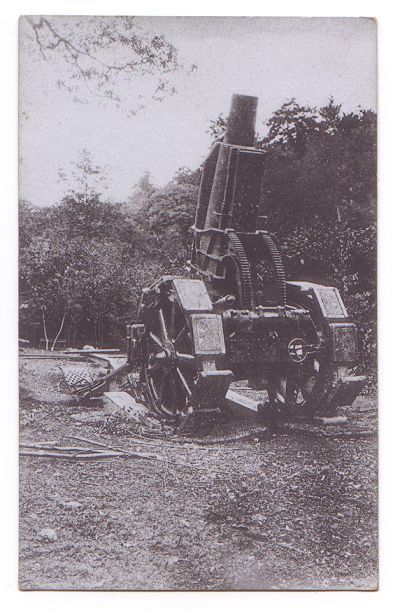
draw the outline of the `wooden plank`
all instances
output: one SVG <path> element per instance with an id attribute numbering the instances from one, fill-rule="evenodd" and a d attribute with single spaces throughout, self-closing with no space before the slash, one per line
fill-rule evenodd
<path id="1" fill-rule="evenodd" d="M 260 401 L 256 401 L 250 398 L 231 389 L 228 389 L 225 398 L 232 404 L 236 407 L 245 408 L 254 412 L 258 413 L 259 406 L 262 405 Z"/>

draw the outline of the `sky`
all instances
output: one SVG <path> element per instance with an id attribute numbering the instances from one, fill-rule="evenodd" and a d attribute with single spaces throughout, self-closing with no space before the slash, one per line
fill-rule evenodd
<path id="1" fill-rule="evenodd" d="M 108 187 L 105 195 L 114 201 L 124 201 L 132 194 L 134 186 L 145 171 L 149 171 L 153 182 L 158 186 L 166 185 L 180 167 L 197 168 L 205 157 L 212 142 L 207 132 L 210 121 L 216 119 L 220 113 L 227 115 L 232 93 L 257 96 L 259 100 L 256 130 L 261 134 L 266 133 L 266 121 L 286 100 L 295 97 L 299 103 L 320 106 L 326 104 L 332 95 L 347 113 L 360 107 L 376 109 L 376 26 L 373 20 L 365 18 L 141 17 L 136 19 L 139 29 L 163 35 L 178 49 L 180 60 L 186 65 L 197 64 L 197 69 L 191 75 L 184 72 L 174 73 L 172 77 L 178 93 L 160 102 L 146 100 L 146 107 L 131 117 L 111 103 L 104 104 L 86 91 L 88 103 L 81 104 L 73 101 L 73 95 L 55 86 L 58 79 L 67 79 L 66 65 L 60 60 L 47 62 L 32 52 L 31 29 L 22 18 L 20 26 L 19 145 L 20 175 L 19 196 L 38 206 L 48 206 L 61 200 L 67 186 L 58 179 L 60 168 L 69 175 L 83 148 L 90 151 L 94 163 L 106 169 Z M 148 80 L 138 76 L 127 90 L 122 90 L 125 100 L 147 90 Z M 83 17 L 75 17 L 75 28 Z"/>

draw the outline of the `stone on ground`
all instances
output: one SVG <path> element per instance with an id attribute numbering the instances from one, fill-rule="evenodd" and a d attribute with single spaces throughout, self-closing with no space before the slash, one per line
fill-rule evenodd
<path id="1" fill-rule="evenodd" d="M 49 542 L 53 542 L 57 541 L 57 534 L 55 530 L 50 528 L 43 528 L 39 533 L 39 537 L 42 541 Z"/>

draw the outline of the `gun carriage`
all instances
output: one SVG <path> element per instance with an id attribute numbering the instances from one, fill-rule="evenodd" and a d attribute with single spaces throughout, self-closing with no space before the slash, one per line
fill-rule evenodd
<path id="1" fill-rule="evenodd" d="M 193 412 L 209 411 L 232 404 L 250 408 L 268 417 L 279 414 L 286 418 L 298 417 L 333 416 L 339 406 L 352 404 L 364 384 L 365 377 L 349 375 L 357 356 L 356 327 L 349 317 L 337 288 L 303 281 L 286 281 L 282 258 L 273 237 L 265 228 L 265 218 L 260 215 L 262 183 L 267 154 L 254 146 L 257 97 L 234 95 L 223 141 L 215 144 L 204 163 L 195 218 L 191 259 L 191 273 L 189 277 L 164 276 L 143 291 L 136 322 L 128 327 L 128 363 L 133 381 L 139 376 L 138 388 L 151 408 L 166 420 L 177 421 Z M 231 383 L 246 379 L 249 387 L 259 392 L 260 400 L 254 401 L 241 395 Z"/>

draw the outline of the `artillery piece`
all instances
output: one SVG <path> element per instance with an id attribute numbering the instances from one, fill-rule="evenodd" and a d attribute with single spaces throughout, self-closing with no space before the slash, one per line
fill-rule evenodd
<path id="1" fill-rule="evenodd" d="M 249 408 L 263 415 L 281 414 L 284 418 L 326 416 L 334 416 L 338 406 L 351 405 L 364 385 L 365 377 L 349 375 L 357 357 L 356 327 L 350 320 L 337 288 L 303 281 L 286 281 L 282 258 L 271 234 L 264 228 L 265 220 L 260 214 L 262 183 L 267 153 L 254 147 L 257 97 L 234 95 L 223 141 L 214 145 L 203 166 L 194 226 L 190 278 L 164 276 L 143 291 L 136 322 L 128 327 L 128 362 L 131 379 L 139 378 L 137 386 L 150 407 L 163 418 L 173 422 L 193 412 L 213 410 L 231 404 Z M 231 384 L 238 380 L 246 380 L 251 388 L 259 392 L 260 400 L 252 400 L 238 392 Z"/>

